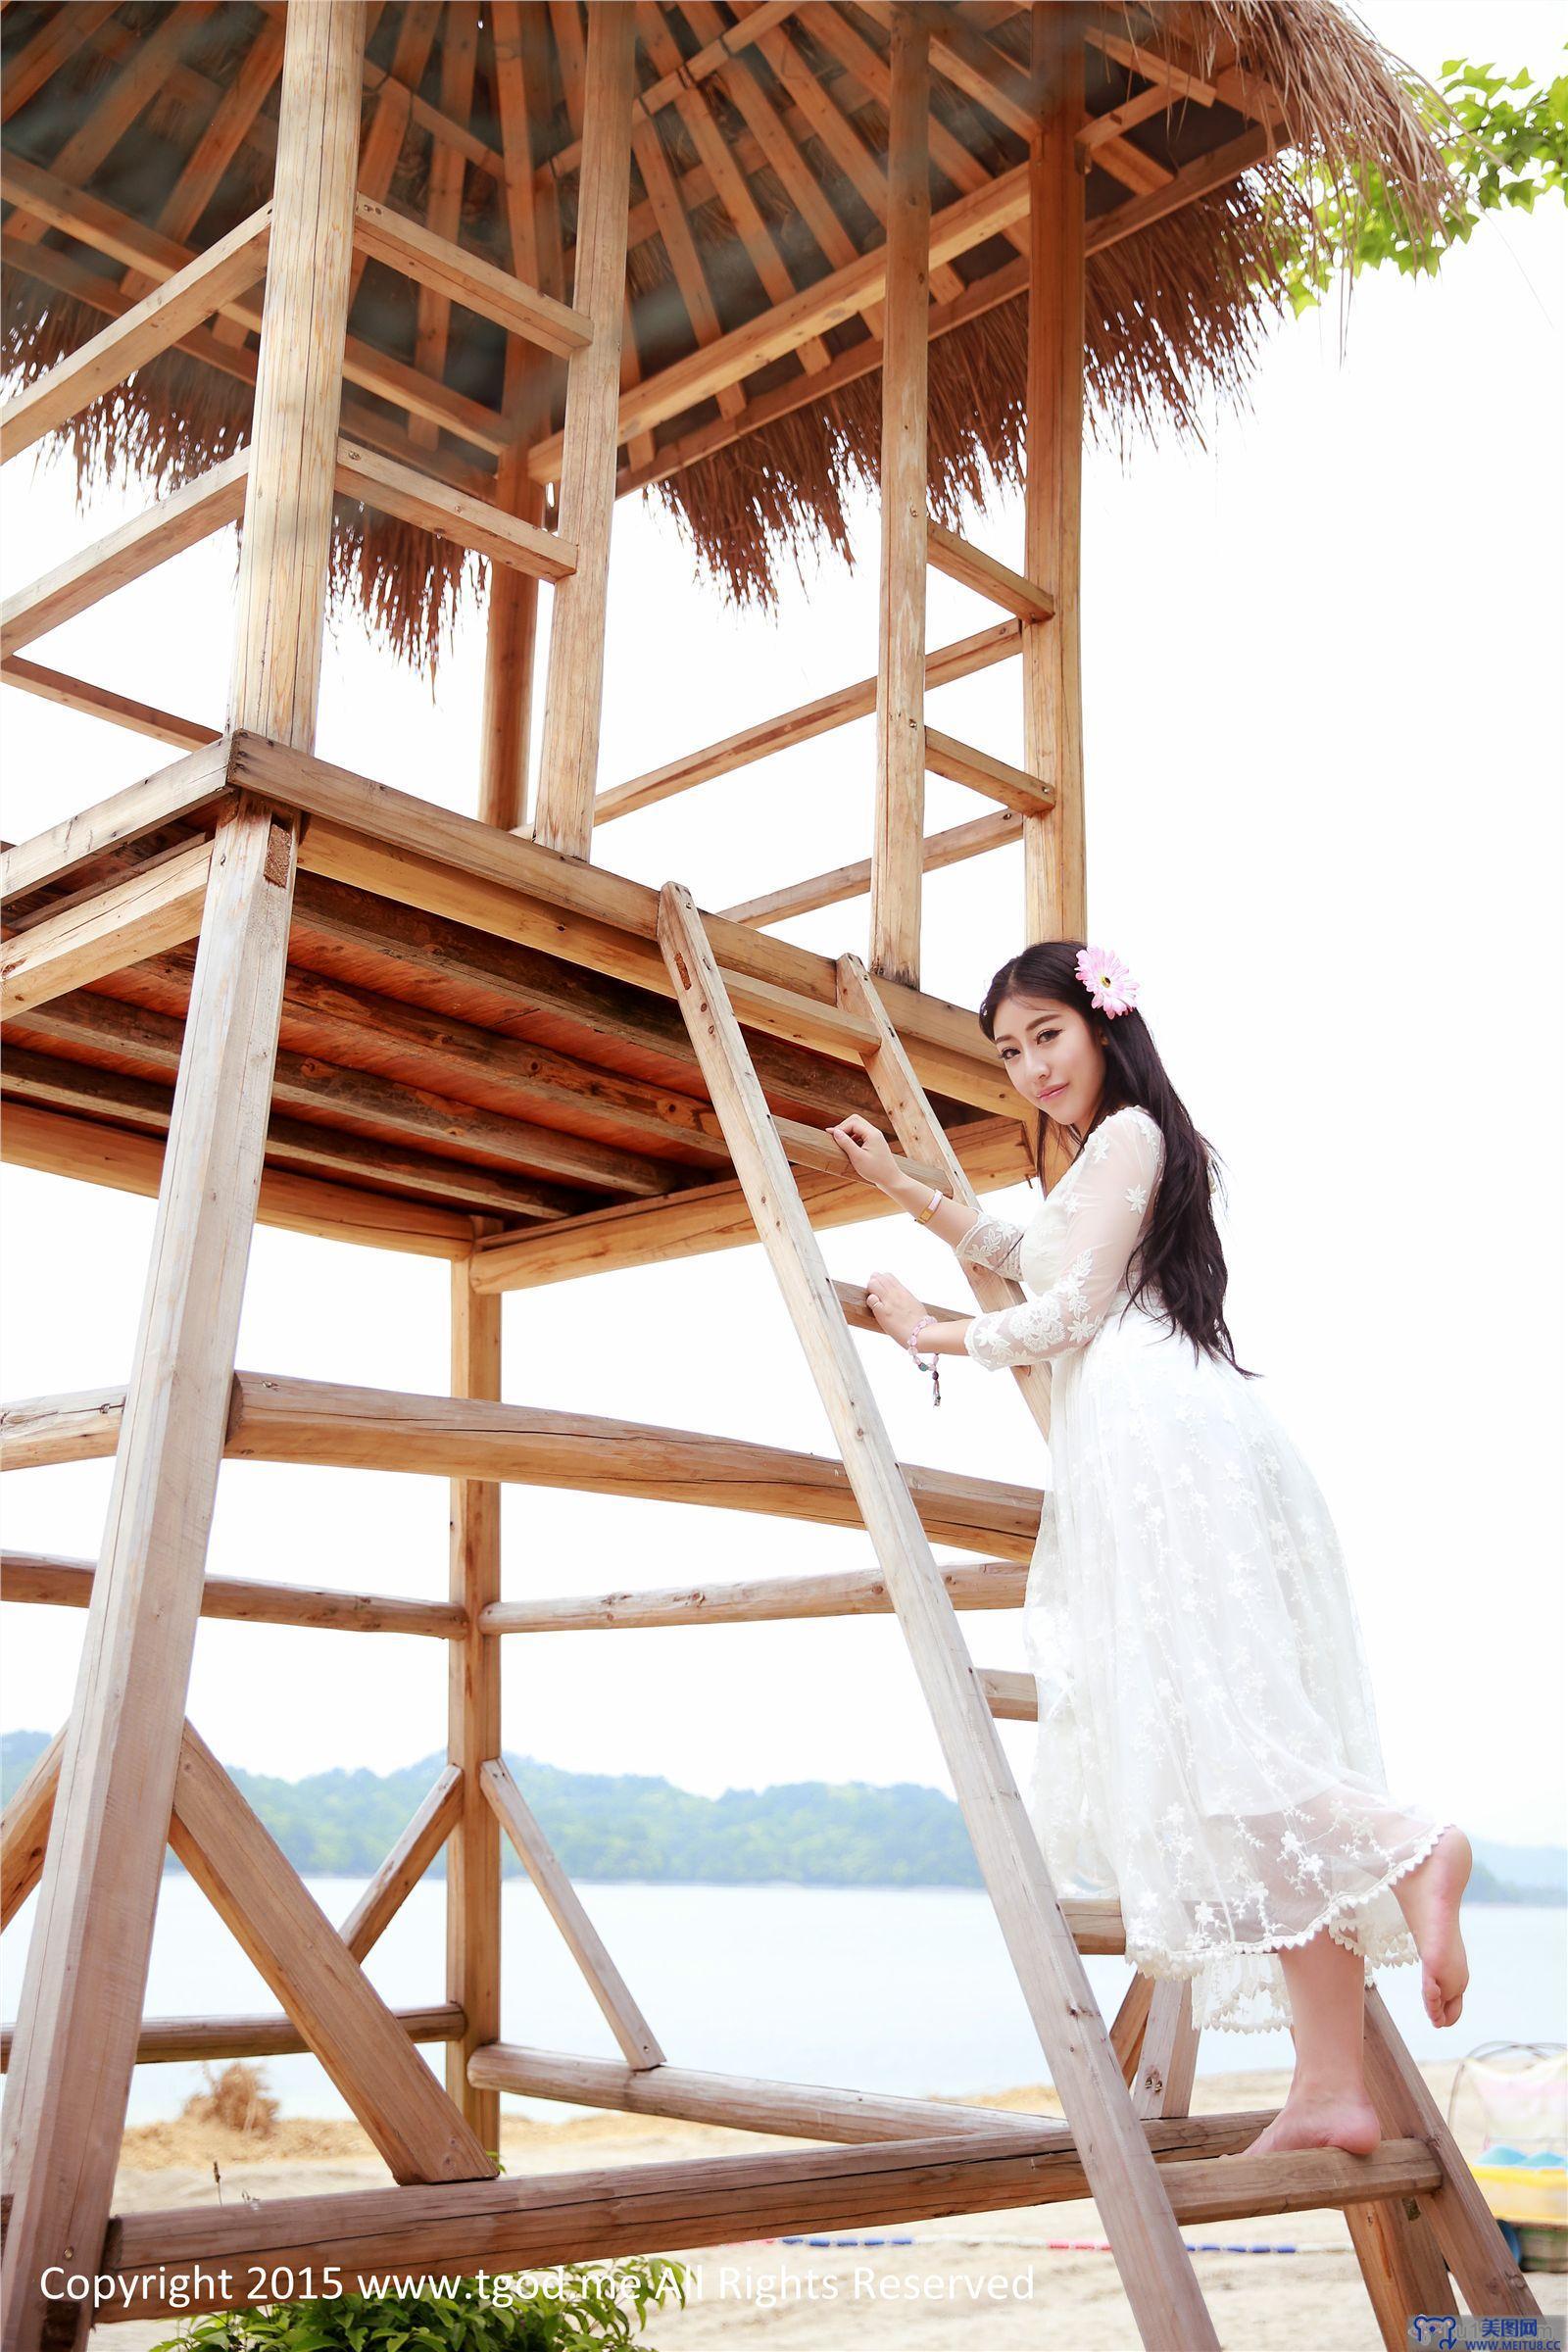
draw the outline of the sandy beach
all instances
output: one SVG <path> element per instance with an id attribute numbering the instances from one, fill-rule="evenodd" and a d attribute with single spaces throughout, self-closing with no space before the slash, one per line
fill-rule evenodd
<path id="1" fill-rule="evenodd" d="M 953 2218 L 856 2232 L 913 2241 L 879 2247 L 827 2247 L 767 2241 L 670 2252 L 694 2271 L 688 2305 L 651 2318 L 642 2341 L 662 2352 L 741 2343 L 788 2352 L 836 2352 L 847 2344 L 942 2352 L 964 2345 L 1004 2352 L 1081 2341 L 1101 2352 L 1138 2352 L 1138 2339 L 1108 2253 L 1049 2250 L 1047 2240 L 1103 2237 L 1092 2200 Z M 1298 2253 L 1200 2252 L 1193 2256 L 1223 2344 L 1278 2352 L 1378 2352 L 1379 2342 L 1343 2218 L 1334 2211 L 1190 2228 L 1187 2239 L 1296 2246 Z M 389 2175 L 361 2131 L 350 2121 L 283 2120 L 266 2143 L 185 2121 L 135 2128 L 127 2134 L 115 2200 L 117 2212 L 315 2194 L 385 2184 Z M 510 2173 L 525 2175 L 806 2144 L 712 2127 L 608 2113 L 552 2122 L 507 2121 L 502 2155 Z M 1278 2105 L 1289 2083 L 1286 2074 L 1240 2073 L 1200 2078 L 1193 2104 L 1197 2113 Z M 176 2333 L 173 2321 L 127 2321 L 93 2330 L 94 2352 L 141 2352 Z M 969 2104 L 1059 2115 L 1054 2093 L 1038 2084 Z M 1421 2070 L 1446 2113 L 1456 2063 Z M 1461 2148 L 1479 2148 L 1477 2123 L 1462 2100 L 1454 2120 Z M 1562 2307 L 1562 2281 L 1538 2277 L 1535 2290 L 1545 2311 Z"/>

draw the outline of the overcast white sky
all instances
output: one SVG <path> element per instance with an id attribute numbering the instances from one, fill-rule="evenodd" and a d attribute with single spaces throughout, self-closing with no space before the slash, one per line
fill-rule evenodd
<path id="1" fill-rule="evenodd" d="M 1391 1783 L 1488 1837 L 1562 1838 L 1562 782 L 1565 225 L 1562 206 L 1488 220 L 1433 282 L 1368 276 L 1354 291 L 1343 364 L 1335 309 L 1275 334 L 1246 412 L 1216 418 L 1207 446 L 1088 457 L 1083 510 L 1090 935 L 1127 957 L 1172 1078 L 1228 1170 L 1228 1314 L 1239 1353 L 1310 1462 L 1337 1516 L 1366 1635 Z M 654 1773 L 703 1792 L 806 1779 L 950 1784 L 896 1623 L 875 1620 L 514 1639 L 506 1658 L 506 1746 L 579 1771 Z M 760 1249 L 512 1295 L 505 1313 L 507 1396 L 832 1452 L 830 1431 Z M 628 503 L 616 512 L 603 778 L 607 784 L 875 667 L 875 515 L 860 515 L 855 574 L 825 563 L 773 621 L 728 612 L 661 510 Z M 189 1712 L 227 1762 L 292 1776 L 330 1765 L 394 1768 L 444 1741 L 444 1654 L 429 1642 L 204 1624 Z M 866 723 L 623 821 L 600 836 L 599 860 L 653 884 L 678 877 L 709 908 L 866 853 L 873 782 Z M 6 1396 L 96 1388 L 126 1376 L 153 1221 L 152 1202 L 7 1168 L 3 1173 Z M 259 1228 L 238 1353 L 242 1367 L 413 1390 L 446 1389 L 447 1268 Z M 228 1464 L 221 1476 L 213 1570 L 414 1594 L 445 1592 L 447 1487 L 434 1479 Z M 734 1514 L 510 1488 L 505 1502 L 505 1587 L 510 1597 L 868 1563 L 865 1537 Z M 456 808 L 474 808 L 482 629 L 470 618 L 431 696 L 352 630 L 330 648 L 319 745 L 322 756 Z M 215 722 L 224 710 L 233 560 L 231 531 L 30 648 L 44 661 Z M 903 1459 L 1045 1485 L 1050 1464 L 1010 1380 L 952 1363 L 941 1407 L 885 1341 L 860 1339 Z M 157 765 L 156 746 L 7 692 L 5 834 L 22 838 Z M 1021 853 L 1012 850 L 927 877 L 924 984 L 969 1005 L 1021 938 Z M 1568 8 L 1541 0 L 1387 0 L 1364 13 L 1378 36 L 1430 74 L 1458 52 L 1544 71 L 1568 34 Z M 77 517 L 67 468 L 5 473 L 5 586 L 26 580 L 144 503 L 108 497 Z M 69 1706 L 83 1619 L 74 1612 L 8 1608 L 3 1723 L 52 1731 Z M 41 1469 L 7 1482 L 7 1543 L 85 1558 L 97 1550 L 110 1465 Z M 899 1218 L 824 1234 L 829 1270 L 855 1281 L 879 1264 L 956 1305 L 965 1289 L 945 1247 Z M 1022 752 L 1013 666 L 944 691 L 932 717 L 1009 758 Z M 864 901 L 783 928 L 822 952 L 865 951 Z M 941 644 L 995 615 L 933 575 L 929 641 Z M 979 1663 L 1021 1665 L 1015 1614 L 962 1619 Z M 1017 562 L 1022 517 L 1004 501 L 971 534 Z M 932 779 L 930 828 L 979 812 L 974 797 Z M 1032 1732 L 1003 1730 L 1021 1771 Z M 991 1203 L 1026 1215 L 1023 1188 Z"/>

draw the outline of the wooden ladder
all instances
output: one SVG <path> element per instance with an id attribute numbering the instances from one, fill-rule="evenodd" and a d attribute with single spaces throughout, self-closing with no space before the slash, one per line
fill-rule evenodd
<path id="1" fill-rule="evenodd" d="M 671 882 L 661 893 L 657 936 L 740 1182 L 811 1369 L 935 1723 L 966 1828 L 1144 2343 L 1167 2352 L 1219 2345 L 1146 2128 L 1150 2119 L 1187 2113 L 1197 2051 L 1188 1984 L 1137 1978 L 1108 2033 L 1004 1751 L 981 1671 L 975 1668 L 823 1259 L 699 910 L 685 887 Z M 1342 2205 L 1385 2344 L 1402 2352 L 1410 2313 L 1455 2314 L 1454 2279 L 1475 2314 L 1537 2315 L 1539 2309 L 1473 2177 L 1373 1985 L 1366 1997 L 1366 2075 L 1387 2137 L 1373 2158 L 1279 2155 L 1209 2157 L 1183 2169 L 1203 2179 L 1200 2202 L 1182 2197 L 1185 2218 L 1209 2220 Z M 905 1153 L 940 1169 L 954 1199 L 979 1206 L 863 963 L 848 955 L 838 961 L 839 1004 L 876 1033 L 861 1056 Z M 1018 1287 L 984 1268 L 966 1268 L 977 1299 L 987 1309 L 1020 1298 Z M 1019 1368 L 1019 1383 L 1042 1430 L 1050 1423 L 1043 1368 Z"/>

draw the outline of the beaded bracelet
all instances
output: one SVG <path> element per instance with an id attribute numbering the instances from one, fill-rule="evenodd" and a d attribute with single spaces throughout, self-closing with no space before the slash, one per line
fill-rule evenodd
<path id="1" fill-rule="evenodd" d="M 934 1350 L 928 1362 L 922 1363 L 917 1350 L 918 1336 L 928 1323 L 937 1322 L 939 1318 L 929 1315 L 920 1319 L 912 1331 L 906 1344 L 917 1370 L 930 1372 L 933 1382 L 933 1406 L 940 1405 L 940 1377 L 938 1356 Z"/>

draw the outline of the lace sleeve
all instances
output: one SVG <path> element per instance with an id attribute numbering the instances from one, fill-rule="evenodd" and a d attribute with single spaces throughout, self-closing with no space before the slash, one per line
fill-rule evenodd
<path id="1" fill-rule="evenodd" d="M 1027 1229 L 980 1211 L 968 1230 L 954 1247 L 961 1262 L 983 1266 L 1013 1280 L 1021 1280 L 1019 1252 Z"/>
<path id="2" fill-rule="evenodd" d="M 1050 1289 L 1018 1305 L 976 1316 L 964 1329 L 964 1351 L 988 1370 L 1049 1359 L 1088 1344 L 1105 1320 L 1141 1233 L 1161 1165 L 1163 1140 L 1156 1122 L 1138 1106 L 1127 1106 L 1093 1132 L 1071 1178 L 1072 1192 L 1066 1203 L 1060 1273 Z"/>

